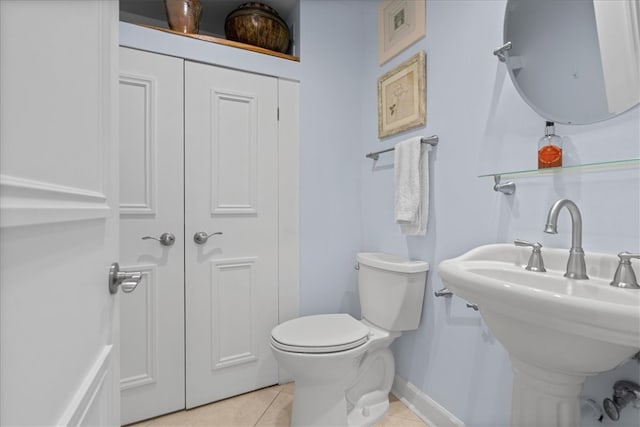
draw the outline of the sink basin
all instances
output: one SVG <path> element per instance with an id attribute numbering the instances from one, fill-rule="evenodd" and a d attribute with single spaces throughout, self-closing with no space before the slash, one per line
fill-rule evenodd
<path id="1" fill-rule="evenodd" d="M 579 394 L 586 377 L 612 369 L 627 361 L 640 350 L 640 290 L 616 288 L 609 285 L 619 262 L 616 255 L 586 253 L 585 258 L 589 280 L 567 279 L 564 275 L 569 253 L 568 249 L 543 248 L 542 253 L 547 273 L 533 272 L 525 270 L 531 252 L 530 248 L 517 247 L 512 244 L 492 244 L 478 247 L 458 257 L 440 262 L 439 273 L 447 288 L 460 297 L 478 305 L 480 313 L 494 336 L 504 345 L 510 356 L 514 373 L 514 382 L 511 425 L 538 425 L 571 426 L 580 425 Z M 640 264 L 634 263 L 635 270 L 640 274 Z"/>

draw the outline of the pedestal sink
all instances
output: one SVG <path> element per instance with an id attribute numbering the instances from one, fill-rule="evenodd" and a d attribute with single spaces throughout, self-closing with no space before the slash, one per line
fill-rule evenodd
<path id="1" fill-rule="evenodd" d="M 563 277 L 569 254 L 567 249 L 542 249 L 546 273 L 525 270 L 531 250 L 511 244 L 492 244 L 475 248 L 459 257 L 443 261 L 439 266 L 439 273 L 447 288 L 461 298 L 478 305 L 480 313 L 493 334 L 504 346 L 510 355 L 514 377 L 511 422 L 511 426 L 580 426 L 579 395 L 586 377 L 610 370 L 624 363 L 640 350 L 640 290 L 618 288 L 609 286 L 619 261 L 616 255 L 587 253 L 585 258 L 589 280 L 576 280 Z M 635 272 L 640 273 L 640 264 L 634 263 Z"/>

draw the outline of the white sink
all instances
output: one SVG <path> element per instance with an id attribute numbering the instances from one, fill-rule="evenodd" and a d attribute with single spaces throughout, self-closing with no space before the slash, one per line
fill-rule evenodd
<path id="1" fill-rule="evenodd" d="M 618 257 L 614 255 L 587 253 L 585 258 L 589 280 L 565 279 L 564 274 L 569 253 L 568 249 L 541 248 L 547 273 L 533 272 L 525 270 L 531 252 L 530 248 L 517 247 L 512 244 L 492 244 L 478 247 L 459 257 L 443 261 L 439 266 L 439 273 L 445 284 L 455 295 L 478 305 L 481 315 L 491 331 L 509 352 L 514 373 L 514 383 L 511 424 L 515 426 L 526 425 L 580 426 L 579 394 L 586 377 L 612 369 L 627 361 L 640 350 L 640 290 L 616 288 L 609 285 L 618 264 Z M 636 273 L 640 274 L 640 264 L 633 263 Z"/>

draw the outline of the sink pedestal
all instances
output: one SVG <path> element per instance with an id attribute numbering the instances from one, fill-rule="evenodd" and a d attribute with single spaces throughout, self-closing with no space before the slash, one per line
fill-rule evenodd
<path id="1" fill-rule="evenodd" d="M 551 372 L 519 360 L 511 355 L 512 367 L 514 374 L 511 421 L 511 426 L 528 427 L 544 426 L 569 427 L 580 426 L 580 403 L 579 396 L 586 377 Z"/>

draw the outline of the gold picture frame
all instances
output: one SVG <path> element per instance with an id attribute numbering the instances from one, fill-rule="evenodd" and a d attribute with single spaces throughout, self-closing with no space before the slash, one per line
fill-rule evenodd
<path id="1" fill-rule="evenodd" d="M 381 138 L 426 124 L 426 56 L 423 50 L 415 55 L 392 70 L 386 73 L 378 79 L 378 137 Z"/>
<path id="2" fill-rule="evenodd" d="M 412 44 L 426 35 L 426 0 L 381 0 L 378 9 L 378 47 L 379 65 L 382 65 Z"/>

